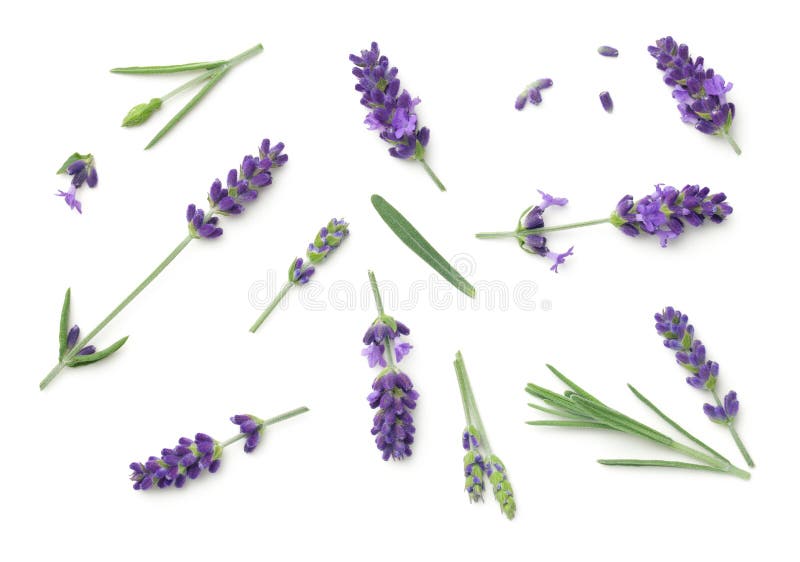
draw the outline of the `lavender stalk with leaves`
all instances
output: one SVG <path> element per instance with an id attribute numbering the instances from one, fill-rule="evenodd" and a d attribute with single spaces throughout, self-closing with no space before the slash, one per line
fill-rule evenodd
<path id="1" fill-rule="evenodd" d="M 662 312 L 655 314 L 655 329 L 663 339 L 664 346 L 675 352 L 676 362 L 689 371 L 690 375 L 686 379 L 687 384 L 697 389 L 709 392 L 712 396 L 715 404 L 704 403 L 703 411 L 711 421 L 727 427 L 748 466 L 753 467 L 754 463 L 734 426 L 734 422 L 739 409 L 739 403 L 736 391 L 730 391 L 722 400 L 717 391 L 717 383 L 719 372 L 719 364 L 707 359 L 705 347 L 700 340 L 694 337 L 694 327 L 688 323 L 688 316 L 673 307 L 666 307 Z"/>
<path id="2" fill-rule="evenodd" d="M 569 428 L 611 430 L 649 441 L 689 458 L 694 462 L 627 458 L 597 459 L 600 464 L 611 466 L 674 468 L 727 474 L 746 480 L 750 478 L 750 473 L 735 466 L 718 452 L 690 433 L 667 415 L 629 383 L 629 388 L 636 397 L 665 422 L 694 445 L 687 445 L 608 406 L 569 379 L 552 366 L 547 365 L 548 369 L 570 389 L 561 394 L 531 383 L 527 385 L 526 392 L 540 400 L 542 404 L 528 403 L 530 407 L 562 419 L 529 421 L 527 425 Z"/>
<path id="3" fill-rule="evenodd" d="M 72 209 L 76 210 L 78 213 L 82 213 L 82 203 L 77 198 L 77 189 L 81 188 L 85 183 L 88 187 L 93 188 L 97 186 L 98 178 L 94 157 L 91 153 L 87 154 L 81 154 L 76 152 L 69 156 L 56 173 L 57 175 L 64 174 L 71 176 L 70 185 L 67 192 L 60 190 L 56 195 L 64 198 L 65 203 Z"/>
<path id="4" fill-rule="evenodd" d="M 516 503 L 505 465 L 492 451 L 477 405 L 461 352 L 458 351 L 454 362 L 465 418 L 466 426 L 462 435 L 462 445 L 466 452 L 463 460 L 465 480 L 465 488 L 471 502 L 482 501 L 487 482 L 504 515 L 510 520 L 514 518 L 516 510 Z"/>
<path id="5" fill-rule="evenodd" d="M 382 453 L 383 460 L 401 460 L 412 454 L 411 445 L 414 440 L 415 428 L 411 411 L 415 409 L 419 394 L 413 387 L 410 377 L 399 369 L 398 365 L 413 347 L 410 343 L 400 341 L 403 336 L 409 335 L 410 331 L 407 326 L 385 313 L 378 285 L 373 272 L 369 270 L 368 275 L 378 311 L 378 315 L 367 330 L 363 338 L 363 343 L 368 346 L 361 352 L 366 358 L 371 369 L 378 366 L 382 368 L 372 383 L 372 391 L 367 398 L 370 408 L 378 410 L 373 419 L 373 427 L 371 432 L 375 437 L 376 446 Z"/>
<path id="6" fill-rule="evenodd" d="M 664 82 L 673 88 L 672 96 L 678 103 L 678 108 L 683 122 L 691 124 L 699 131 L 705 134 L 725 137 L 738 156 L 741 150 L 731 135 L 730 131 L 735 112 L 734 104 L 727 101 L 726 95 L 733 87 L 733 83 L 726 83 L 723 77 L 710 68 L 705 69 L 703 56 L 694 60 L 689 55 L 688 45 L 677 43 L 670 35 L 657 40 L 655 45 L 647 47 L 650 55 L 656 59 L 658 69 L 664 71 Z"/>
<path id="7" fill-rule="evenodd" d="M 160 456 L 150 456 L 146 462 L 133 462 L 129 466 L 132 471 L 130 478 L 134 483 L 132 489 L 144 491 L 153 488 L 183 487 L 187 481 L 195 479 L 204 472 L 215 473 L 220 468 L 222 455 L 225 448 L 245 438 L 244 452 L 250 453 L 258 446 L 267 427 L 308 411 L 308 407 L 300 407 L 274 417 L 263 419 L 248 414 L 231 416 L 230 421 L 239 427 L 239 433 L 224 441 L 219 441 L 203 433 L 196 433 L 194 440 L 183 436 L 175 447 L 162 449 Z"/>
<path id="8" fill-rule="evenodd" d="M 279 291 L 275 297 L 250 328 L 250 332 L 255 333 L 261 325 L 281 301 L 291 288 L 297 285 L 305 285 L 316 271 L 316 266 L 326 259 L 328 255 L 337 249 L 349 234 L 348 228 L 349 224 L 342 219 L 332 218 L 327 225 L 321 228 L 313 242 L 309 244 L 306 254 L 307 262 L 299 257 L 292 261 L 288 274 L 288 280 Z"/>
<path id="9" fill-rule="evenodd" d="M 686 224 L 697 227 L 708 221 L 719 224 L 734 211 L 723 193 L 711 194 L 708 187 L 701 188 L 697 185 L 687 185 L 679 190 L 671 186 L 656 184 L 654 193 L 635 201 L 631 195 L 624 196 L 609 217 L 557 226 L 545 226 L 543 218 L 544 211 L 551 206 L 564 206 L 568 199 L 553 197 L 540 191 L 542 202 L 526 209 L 520 217 L 515 231 L 477 233 L 476 237 L 480 239 L 515 238 L 524 251 L 554 260 L 551 269 L 556 272 L 565 259 L 572 254 L 572 246 L 567 252 L 559 253 L 548 250 L 545 233 L 609 223 L 628 236 L 635 237 L 644 234 L 658 237 L 662 248 L 684 232 Z"/>
<path id="10" fill-rule="evenodd" d="M 373 41 L 369 50 L 362 50 L 360 55 L 351 54 L 348 59 L 355 65 L 352 71 L 358 81 L 355 88 L 361 95 L 361 104 L 368 108 L 369 112 L 364 122 L 370 130 L 378 131 L 380 138 L 393 146 L 389 149 L 390 155 L 397 158 L 415 160 L 421 163 L 427 173 L 441 191 L 447 190 L 425 160 L 425 151 L 431 134 L 427 127 L 419 128 L 418 119 L 414 108 L 421 102 L 420 98 L 412 98 L 406 89 L 401 90 L 400 81 L 397 77 L 398 71 L 397 67 L 391 67 L 387 57 L 380 55 L 378 44 Z"/>
<path id="11" fill-rule="evenodd" d="M 261 189 L 272 184 L 272 171 L 285 164 L 289 157 L 282 153 L 284 146 L 282 142 L 272 146 L 269 139 L 263 139 L 257 156 L 245 156 L 239 170 L 231 169 L 227 177 L 227 187 L 223 188 L 219 178 L 213 182 L 208 195 L 209 208 L 207 212 L 190 203 L 187 209 L 188 234 L 162 262 L 92 330 L 84 337 L 70 346 L 70 335 L 78 326 L 70 327 L 71 290 L 67 289 L 62 308 L 59 335 L 59 361 L 39 384 L 42 391 L 66 367 L 78 367 L 102 360 L 114 353 L 126 342 L 127 336 L 98 352 L 90 342 L 124 309 L 195 239 L 213 239 L 222 235 L 223 230 L 219 224 L 220 216 L 238 215 L 244 212 L 246 204 L 256 199 Z"/>
<path id="12" fill-rule="evenodd" d="M 152 147 L 188 113 L 200 102 L 203 98 L 233 67 L 263 51 L 263 46 L 259 44 L 228 60 L 224 60 L 161 66 L 126 67 L 114 68 L 110 72 L 121 74 L 170 74 L 183 72 L 202 71 L 202 73 L 159 98 L 152 98 L 149 102 L 136 105 L 127 114 L 122 123 L 122 127 L 132 127 L 142 125 L 170 99 L 177 95 L 202 85 L 199 91 L 156 135 L 145 148 L 146 150 Z"/>

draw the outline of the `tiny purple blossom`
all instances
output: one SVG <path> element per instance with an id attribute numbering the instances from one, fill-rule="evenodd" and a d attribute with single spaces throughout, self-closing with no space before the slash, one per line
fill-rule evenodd
<path id="1" fill-rule="evenodd" d="M 263 420 L 255 416 L 247 414 L 235 415 L 230 418 L 231 422 L 240 427 L 240 433 L 246 435 L 244 449 L 245 453 L 250 453 L 256 448 L 260 441 L 264 429 Z"/>
<path id="2" fill-rule="evenodd" d="M 617 49 L 613 47 L 609 46 L 600 46 L 597 50 L 600 55 L 606 57 L 617 57 L 619 53 Z"/>
<path id="3" fill-rule="evenodd" d="M 613 112 L 613 102 L 610 95 L 608 91 L 604 91 L 600 93 L 599 97 L 602 106 L 605 111 L 609 113 Z"/>
<path id="4" fill-rule="evenodd" d="M 528 101 L 533 105 L 539 105 L 542 101 L 541 90 L 549 88 L 553 85 L 553 81 L 548 78 L 543 78 L 532 82 L 526 86 L 524 90 L 517 96 L 515 103 L 515 108 L 518 110 L 522 110 Z"/>
<path id="5" fill-rule="evenodd" d="M 385 348 L 383 344 L 378 344 L 374 343 L 362 350 L 361 355 L 366 357 L 370 368 L 380 365 L 382 367 L 386 367 L 387 363 L 384 354 Z"/>
<path id="6" fill-rule="evenodd" d="M 395 345 L 395 354 L 397 363 L 401 362 L 402 358 L 409 354 L 413 346 L 406 342 Z"/>
<path id="7" fill-rule="evenodd" d="M 717 423 L 726 424 L 732 421 L 736 417 L 739 407 L 736 391 L 731 391 L 724 397 L 723 404 L 715 406 L 707 403 L 703 406 L 704 413 L 713 421 Z"/>

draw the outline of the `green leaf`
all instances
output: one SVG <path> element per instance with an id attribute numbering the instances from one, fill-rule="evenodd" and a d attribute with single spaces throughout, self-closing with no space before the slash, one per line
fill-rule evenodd
<path id="1" fill-rule="evenodd" d="M 61 361 L 67 350 L 67 340 L 69 328 L 70 305 L 71 301 L 71 290 L 69 287 L 66 291 L 61 312 L 59 334 L 59 361 Z"/>
<path id="2" fill-rule="evenodd" d="M 86 159 L 91 157 L 91 154 L 82 155 L 82 154 L 76 152 L 71 155 L 66 160 L 56 173 L 57 174 L 61 174 L 66 173 L 68 167 L 74 162 L 81 159 Z"/>
<path id="3" fill-rule="evenodd" d="M 223 67 L 223 69 L 213 76 L 193 98 L 180 110 L 173 117 L 155 136 L 148 144 L 145 148 L 146 151 L 152 147 L 187 114 L 190 110 L 194 108 L 211 89 L 227 73 L 227 67 Z"/>
<path id="4" fill-rule="evenodd" d="M 585 428 L 608 429 L 613 429 L 603 423 L 588 421 L 580 421 L 574 420 L 570 421 L 560 420 L 538 420 L 536 421 L 529 421 L 525 423 L 534 426 L 549 426 L 566 427 Z"/>
<path id="5" fill-rule="evenodd" d="M 439 252 L 434 249 L 407 219 L 389 203 L 379 195 L 372 195 L 371 202 L 378 213 L 384 221 L 400 240 L 446 280 L 460 291 L 470 297 L 475 297 L 475 289 Z"/>
<path id="6" fill-rule="evenodd" d="M 125 336 L 107 348 L 88 355 L 77 355 L 72 358 L 67 365 L 70 367 L 77 367 L 93 363 L 102 360 L 115 352 L 125 344 L 129 336 Z"/>
<path id="7" fill-rule="evenodd" d="M 582 420 L 586 421 L 591 419 L 583 415 L 579 415 L 563 409 L 555 409 L 549 408 L 532 403 L 528 403 L 528 406 L 537 410 L 553 415 L 577 420 Z"/>
<path id="8" fill-rule="evenodd" d="M 625 466 L 648 467 L 662 467 L 700 470 L 716 472 L 725 472 L 725 471 L 711 466 L 698 464 L 675 461 L 655 460 L 631 459 L 598 459 L 597 463 L 610 466 Z"/>
<path id="9" fill-rule="evenodd" d="M 546 366 L 552 373 L 569 387 L 576 393 L 581 396 L 589 400 L 599 403 L 601 403 L 600 401 L 561 373 L 554 367 L 546 363 Z"/>
<path id="10" fill-rule="evenodd" d="M 144 66 L 120 67 L 111 69 L 111 73 L 126 74 L 165 74 L 199 70 L 208 70 L 216 68 L 226 63 L 226 61 L 222 61 L 206 62 L 190 63 L 178 65 L 152 66 Z"/>
<path id="11" fill-rule="evenodd" d="M 147 103 L 138 104 L 131 109 L 123 120 L 122 127 L 132 127 L 141 125 L 151 117 L 153 113 L 157 111 L 161 108 L 162 102 L 160 98 L 153 98 Z"/>

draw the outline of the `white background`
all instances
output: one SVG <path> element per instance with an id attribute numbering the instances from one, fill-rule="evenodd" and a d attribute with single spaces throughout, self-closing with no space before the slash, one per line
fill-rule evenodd
<path id="1" fill-rule="evenodd" d="M 306 559 L 399 560 L 445 555 L 467 560 L 723 558 L 736 561 L 788 550 L 796 521 L 797 484 L 796 251 L 796 44 L 783 3 L 432 3 L 146 2 L 130 3 L 25 3 L 2 8 L 4 201 L 2 256 L 2 489 L 4 551 L 14 559 L 140 560 L 145 559 Z M 601 467 L 598 457 L 658 457 L 662 453 L 618 435 L 528 427 L 522 422 L 542 417 L 527 407 L 526 381 L 561 388 L 543 365 L 548 361 L 618 409 L 662 427 L 624 387 L 629 381 L 698 435 L 738 462 L 738 454 L 724 429 L 708 423 L 700 410 L 706 396 L 683 383 L 684 374 L 654 332 L 652 314 L 669 303 L 687 312 L 721 371 L 719 387 L 738 391 L 742 407 L 737 425 L 757 464 L 750 482 L 715 474 Z M 87 332 L 185 236 L 185 205 L 202 202 L 209 184 L 255 150 L 264 135 L 286 143 L 290 161 L 243 217 L 224 220 L 225 235 L 217 241 L 196 241 L 95 340 L 101 347 L 129 333 L 128 345 L 107 362 L 64 373 L 43 393 L 36 385 L 56 361 L 58 317 L 65 288 L 72 287 L 72 319 Z M 690 230 L 665 250 L 653 239 L 631 240 L 608 226 L 553 234 L 549 245 L 560 251 L 574 244 L 575 254 L 556 276 L 545 260 L 525 254 L 511 241 L 476 241 L 476 231 L 510 229 L 539 188 L 570 199 L 568 208 L 547 211 L 548 225 L 607 216 L 622 195 L 644 196 L 657 183 L 706 185 L 727 193 L 735 211 L 729 222 Z M 375 315 L 371 303 L 330 304 L 332 284 L 364 290 L 369 267 L 402 296 L 388 310 L 411 327 L 414 351 L 405 365 L 420 393 L 413 458 L 384 464 L 369 435 L 373 413 L 365 401 L 374 374 L 360 355 L 362 334 Z M 367 131 L 347 56 L 374 41 L 399 69 L 403 86 L 420 99 L 419 119 L 432 130 L 428 159 L 450 190 L 440 194 L 418 164 L 391 159 L 375 133 Z M 201 430 L 223 440 L 235 432 L 227 417 L 246 411 L 267 417 L 305 403 L 312 412 L 272 428 L 253 455 L 227 449 L 221 470 L 176 490 L 133 492 L 126 466 Z M 735 85 L 729 96 L 738 109 L 733 129 L 743 154 L 684 125 L 646 46 L 670 33 Z M 150 152 L 141 149 L 185 100 L 174 100 L 139 130 L 118 127 L 129 108 L 176 87 L 182 79 L 111 75 L 113 66 L 177 63 L 230 57 L 260 41 L 266 50 L 230 73 L 191 115 Z M 451 361 L 462 348 L 494 448 L 506 463 L 519 505 L 516 521 L 505 521 L 493 500 L 471 506 L 462 488 L 461 407 Z M 390 233 L 368 202 L 375 191 L 397 205 L 444 255 L 468 267 L 471 282 L 535 287 L 530 311 L 511 301 L 504 311 L 480 295 L 475 309 L 449 289 L 438 289 L 451 303 L 432 303 L 431 271 Z M 315 285 L 295 291 L 255 336 L 247 331 L 268 293 L 321 225 L 335 214 L 351 220 L 352 237 L 316 274 Z M 68 181 L 53 174 L 68 153 L 93 151 L 101 178 L 97 190 L 81 189 L 82 217 L 52 195 Z M 555 80 L 540 106 L 514 111 L 514 99 L 526 83 L 543 76 Z M 611 116 L 602 111 L 597 93 L 608 89 L 617 107 Z M 406 297 L 414 281 L 427 283 L 415 304 Z M 618 60 L 598 56 L 601 43 L 619 48 Z M 254 302 L 248 292 L 271 277 L 272 285 Z"/>

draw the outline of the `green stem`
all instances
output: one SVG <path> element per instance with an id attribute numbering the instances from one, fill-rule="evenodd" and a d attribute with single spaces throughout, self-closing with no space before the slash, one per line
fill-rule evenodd
<path id="1" fill-rule="evenodd" d="M 126 74 L 168 74 L 188 71 L 205 70 L 210 70 L 221 66 L 228 61 L 221 60 L 220 61 L 192 63 L 176 65 L 152 66 L 146 66 L 120 67 L 111 69 L 111 73 Z"/>
<path id="2" fill-rule="evenodd" d="M 752 468 L 755 466 L 751 457 L 734 427 L 734 420 L 728 419 L 725 424 L 728 428 L 731 435 L 748 466 Z M 711 392 L 718 406 L 723 407 L 724 410 L 723 404 L 717 393 L 716 389 L 711 389 Z"/>
<path id="3" fill-rule="evenodd" d="M 733 138 L 729 133 L 724 133 L 723 135 L 726 139 L 737 155 L 741 155 L 741 150 L 740 148 Z"/>
<path id="4" fill-rule="evenodd" d="M 261 44 L 257 44 L 257 45 L 237 55 L 226 62 L 226 66 L 231 67 L 235 66 L 240 63 L 249 58 L 263 51 L 263 47 Z"/>
<path id="5" fill-rule="evenodd" d="M 303 406 L 289 411 L 274 417 L 265 420 L 261 425 L 264 427 L 283 421 L 309 411 L 307 407 Z M 248 436 L 246 434 L 241 432 L 227 440 L 220 443 L 220 447 L 224 448 Z"/>
<path id="6" fill-rule="evenodd" d="M 725 462 L 689 447 L 674 441 L 667 446 L 686 455 L 696 459 L 712 467 L 714 467 L 722 471 L 746 480 L 750 478 L 749 473 L 727 462 Z"/>
<path id="7" fill-rule="evenodd" d="M 211 69 L 181 85 L 160 98 L 162 103 L 173 97 L 202 83 L 214 76 L 219 71 L 215 69 Z"/>
<path id="8" fill-rule="evenodd" d="M 660 467 L 688 469 L 717 472 L 725 472 L 718 468 L 710 466 L 676 461 L 650 460 L 633 459 L 598 459 L 598 463 L 610 466 Z"/>
<path id="9" fill-rule="evenodd" d="M 477 429 L 481 439 L 481 443 L 487 453 L 487 457 L 492 455 L 492 453 L 488 437 L 480 415 L 463 358 L 462 353 L 458 350 L 454 364 L 459 382 L 463 387 L 462 401 L 465 397 L 469 409 L 472 423 Z"/>
<path id="10" fill-rule="evenodd" d="M 487 232 L 475 234 L 478 239 L 489 239 L 513 237 L 522 237 L 533 234 L 539 234 L 548 232 L 552 232 L 571 229 L 600 224 L 609 223 L 611 219 L 609 218 L 598 219 L 580 222 L 557 226 L 537 228 L 538 229 L 521 229 L 513 231 Z"/>
<path id="11" fill-rule="evenodd" d="M 388 336 L 384 338 L 385 350 L 385 356 L 389 368 L 392 372 L 396 373 L 400 372 L 395 363 L 395 352 L 393 339 Z M 385 316 L 382 300 L 377 282 L 373 271 L 368 270 L 368 276 L 378 312 L 380 317 Z"/>
<path id="12" fill-rule="evenodd" d="M 377 282 L 373 271 L 369 270 L 368 273 L 370 284 L 373 294 L 378 312 L 380 316 L 384 316 L 384 310 L 382 300 Z"/>
<path id="13" fill-rule="evenodd" d="M 294 284 L 294 283 L 290 281 L 283 285 L 283 286 L 275 297 L 250 328 L 250 333 L 255 333 L 261 325 L 271 313 L 278 305 Z"/>
<path id="14" fill-rule="evenodd" d="M 446 188 L 424 159 L 425 158 L 419 158 L 418 160 L 423 166 L 428 175 L 442 192 L 446 191 Z"/>
<path id="15" fill-rule="evenodd" d="M 193 239 L 192 235 L 187 235 L 165 259 L 155 268 L 151 274 L 147 277 L 113 310 L 87 335 L 67 352 L 61 360 L 40 383 L 40 390 L 42 390 L 51 382 L 80 350 L 84 347 L 110 322 L 164 270 Z"/>

